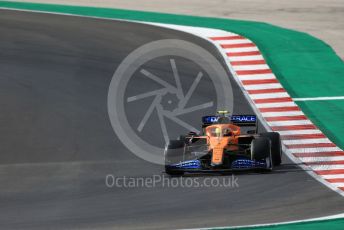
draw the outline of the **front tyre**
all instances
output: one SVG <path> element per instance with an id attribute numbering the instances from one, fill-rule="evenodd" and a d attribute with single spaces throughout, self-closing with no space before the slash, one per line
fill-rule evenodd
<path id="1" fill-rule="evenodd" d="M 260 137 L 256 139 L 254 139 L 252 140 L 251 145 L 251 159 L 257 161 L 265 161 L 267 166 L 266 169 L 268 171 L 272 171 L 272 167 L 273 165 L 272 161 L 271 148 L 271 143 L 269 139 L 265 137 Z"/>
<path id="2" fill-rule="evenodd" d="M 265 133 L 261 133 L 261 136 L 264 137 L 268 138 L 271 142 L 271 148 L 272 162 L 274 166 L 277 166 L 281 164 L 282 160 L 281 161 L 282 155 L 282 150 L 281 145 L 280 134 L 276 132 L 269 132 Z"/>
<path id="3" fill-rule="evenodd" d="M 166 145 L 164 154 L 165 156 L 165 172 L 170 175 L 176 176 L 180 176 L 184 174 L 184 172 L 182 171 L 176 170 L 169 167 L 168 166 L 172 164 L 181 162 L 183 159 L 185 143 L 185 141 L 181 140 L 172 140 Z"/>

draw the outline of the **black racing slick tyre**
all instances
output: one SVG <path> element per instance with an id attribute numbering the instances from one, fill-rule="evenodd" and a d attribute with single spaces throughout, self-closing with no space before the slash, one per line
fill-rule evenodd
<path id="1" fill-rule="evenodd" d="M 282 161 L 282 149 L 281 145 L 280 134 L 276 132 L 268 132 L 266 133 L 261 133 L 261 136 L 264 137 L 269 138 L 271 142 L 271 152 L 273 165 L 276 166 L 280 165 Z"/>
<path id="2" fill-rule="evenodd" d="M 252 160 L 257 160 L 262 161 L 260 160 L 265 160 L 267 165 L 267 170 L 271 172 L 273 163 L 272 165 L 271 147 L 271 143 L 269 139 L 265 137 L 260 137 L 256 139 L 254 139 L 252 140 L 251 145 L 251 156 Z"/>
<path id="3" fill-rule="evenodd" d="M 184 172 L 177 170 L 172 169 L 168 167 L 168 165 L 176 163 L 178 163 L 183 160 L 184 150 L 185 145 L 185 141 L 181 140 L 172 140 L 166 145 L 165 152 L 165 172 L 170 175 L 176 176 L 180 176 L 184 174 Z"/>

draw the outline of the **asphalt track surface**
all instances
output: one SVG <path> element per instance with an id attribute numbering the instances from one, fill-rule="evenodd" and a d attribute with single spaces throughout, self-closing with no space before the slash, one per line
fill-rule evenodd
<path id="1" fill-rule="evenodd" d="M 284 157 L 283 165 L 270 174 L 245 173 L 237 175 L 239 188 L 212 187 L 208 188 L 170 188 L 159 186 L 152 188 L 106 188 L 105 177 L 109 173 L 116 176 L 149 177 L 162 174 L 162 167 L 144 161 L 134 155 L 118 140 L 111 127 L 107 111 L 107 94 L 112 75 L 120 63 L 131 51 L 151 41 L 169 38 L 183 39 L 203 47 L 213 54 L 219 61 L 223 62 L 216 50 L 205 41 L 184 33 L 135 23 L 33 13 L 0 10 L 0 198 L 0 229 L 45 229 L 96 228 L 161 229 L 240 225 L 285 221 L 324 216 L 343 212 L 344 202 L 341 197 L 313 179 Z M 235 99 L 235 113 L 253 113 L 233 79 L 231 80 Z M 165 65 L 155 66 L 157 72 L 166 73 Z M 206 177 L 199 176 L 200 181 Z M 204 98 L 208 95 L 197 95 Z"/>
<path id="2" fill-rule="evenodd" d="M 89 6 L 122 9 L 130 9 L 135 10 L 198 16 L 235 19 L 265 22 L 270 24 L 308 33 L 322 40 L 331 46 L 340 57 L 344 60 L 344 45 L 342 41 L 344 40 L 344 22 L 343 18 L 344 12 L 344 5 L 342 0 L 291 0 L 287 1 L 263 0 L 233 0 L 229 1 L 217 0 L 210 1 L 200 0 L 190 0 L 186 2 L 182 0 L 172 0 L 168 1 L 162 0 L 150 0 L 152 1 L 140 0 L 133 1 L 121 0 L 93 1 L 88 0 L 21 0 L 21 2 L 30 2 L 68 5 L 83 6 Z"/>

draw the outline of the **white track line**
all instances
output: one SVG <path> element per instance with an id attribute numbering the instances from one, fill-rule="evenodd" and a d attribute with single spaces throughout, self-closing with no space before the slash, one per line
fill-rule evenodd
<path id="1" fill-rule="evenodd" d="M 278 226 L 285 227 L 282 225 L 290 224 L 305 223 L 309 222 L 318 221 L 331 220 L 344 218 L 344 213 L 342 213 L 340 214 L 317 218 L 313 218 L 309 219 L 292 221 L 284 222 L 280 222 L 265 224 L 250 225 L 238 226 L 233 226 L 209 228 L 197 228 L 197 229 L 198 230 L 207 230 L 211 229 L 218 230 L 231 229 L 252 228 L 271 227 L 273 227 L 270 229 L 274 229 L 274 227 Z M 184 229 L 185 230 L 196 230 L 196 229 Z"/>
<path id="2" fill-rule="evenodd" d="M 328 100 L 344 100 L 344 96 L 334 96 L 332 97 L 320 97 L 304 98 L 294 98 L 294 101 L 313 101 Z"/>

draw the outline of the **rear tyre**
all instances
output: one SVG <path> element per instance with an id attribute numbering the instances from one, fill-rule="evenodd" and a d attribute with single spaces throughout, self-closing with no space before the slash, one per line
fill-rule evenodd
<path id="1" fill-rule="evenodd" d="M 272 163 L 271 148 L 271 144 L 269 139 L 265 137 L 260 137 L 251 141 L 251 156 L 252 160 L 257 160 L 261 161 L 262 160 L 266 161 L 267 166 L 266 170 L 269 171 L 273 170 L 272 169 Z"/>
<path id="2" fill-rule="evenodd" d="M 274 166 L 277 166 L 281 164 L 282 160 L 281 161 L 282 155 L 282 150 L 281 145 L 280 134 L 276 132 L 269 132 L 265 133 L 262 133 L 261 136 L 264 137 L 269 138 L 271 142 L 271 148 L 272 162 Z"/>
<path id="3" fill-rule="evenodd" d="M 183 156 L 184 152 L 185 141 L 181 140 L 172 140 L 166 145 L 165 152 L 165 172 L 170 175 L 176 176 L 180 176 L 184 174 L 184 172 L 182 171 L 172 169 L 168 167 L 168 165 L 181 162 L 183 160 Z"/>

